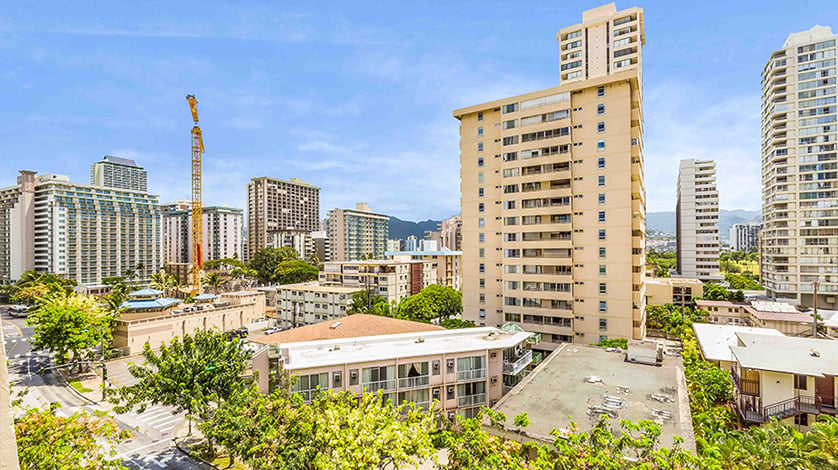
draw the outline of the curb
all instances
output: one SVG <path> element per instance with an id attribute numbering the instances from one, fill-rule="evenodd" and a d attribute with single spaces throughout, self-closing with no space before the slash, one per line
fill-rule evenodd
<path id="1" fill-rule="evenodd" d="M 63 371 L 59 371 L 56 375 L 59 377 L 64 387 L 70 389 L 75 395 L 93 405 L 99 405 L 99 403 L 87 397 L 75 388 L 70 385 L 64 376 Z"/>
<path id="2" fill-rule="evenodd" d="M 208 466 L 213 469 L 219 470 L 223 470 L 228 467 L 219 467 L 212 463 L 204 460 L 202 458 L 191 455 L 188 451 L 182 448 L 179 443 L 177 437 L 173 437 L 172 440 L 176 448 L 185 456 L 191 459 L 196 460 Z"/>

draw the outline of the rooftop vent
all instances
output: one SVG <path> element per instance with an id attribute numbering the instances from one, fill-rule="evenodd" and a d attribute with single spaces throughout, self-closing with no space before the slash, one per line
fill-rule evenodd
<path id="1" fill-rule="evenodd" d="M 343 324 L 342 323 L 341 321 L 337 321 L 332 324 L 331 324 L 329 328 L 332 329 L 336 329 Z"/>
<path id="2" fill-rule="evenodd" d="M 813 349 L 811 350 L 810 351 L 810 355 L 813 357 L 820 357 L 820 355 L 819 351 Z"/>
<path id="3" fill-rule="evenodd" d="M 421 336 L 416 339 L 415 343 L 423 343 L 425 342 L 425 338 Z"/>

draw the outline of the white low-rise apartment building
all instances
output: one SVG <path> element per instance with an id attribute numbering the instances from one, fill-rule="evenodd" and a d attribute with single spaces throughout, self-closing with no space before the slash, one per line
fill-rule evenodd
<path id="1" fill-rule="evenodd" d="M 357 287 L 347 287 L 336 285 L 322 285 L 318 282 L 305 283 L 256 288 L 265 293 L 268 310 L 273 307 L 278 326 L 295 328 L 300 326 L 309 325 L 325 321 L 338 319 L 347 315 L 353 295 L 365 289 Z"/>
<path id="2" fill-rule="evenodd" d="M 319 275 L 320 285 L 341 285 L 347 287 L 359 287 L 365 290 L 369 289 L 375 295 L 383 297 L 389 303 L 394 301 L 398 303 L 404 298 L 417 293 L 429 285 L 436 283 L 436 272 L 431 261 L 422 261 L 370 260 L 360 261 L 329 262 L 324 263 Z"/>
<path id="3" fill-rule="evenodd" d="M 306 329 L 317 339 L 326 326 L 314 325 L 270 335 L 277 339 L 288 333 L 288 341 L 266 339 L 258 341 L 269 345 L 254 358 L 254 370 L 260 370 L 260 389 L 267 393 L 271 387 L 268 377 L 283 368 L 298 379 L 293 391 L 309 401 L 314 393 L 325 390 L 346 391 L 357 393 L 380 391 L 395 404 L 411 402 L 426 408 L 438 400 L 434 410 L 450 417 L 457 413 L 471 417 L 483 406 L 491 406 L 504 395 L 504 383 L 512 381 L 505 376 L 520 378 L 528 372 L 533 357 L 528 342 L 532 332 L 509 332 L 493 327 L 381 334 L 391 328 L 404 331 L 406 321 L 366 315 L 353 315 L 327 325 L 332 337 L 341 328 L 360 333 L 373 321 L 379 324 L 369 329 L 377 331 L 379 335 L 307 340 Z M 413 322 L 406 322 L 427 329 L 434 326 Z"/>

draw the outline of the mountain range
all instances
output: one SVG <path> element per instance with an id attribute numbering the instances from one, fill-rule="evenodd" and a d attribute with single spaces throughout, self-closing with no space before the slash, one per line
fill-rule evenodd
<path id="1" fill-rule="evenodd" d="M 719 210 L 719 238 L 722 240 L 728 240 L 729 236 L 729 231 L 732 225 L 742 223 L 759 223 L 761 220 L 761 211 L 735 210 Z M 647 212 L 646 217 L 646 224 L 648 229 L 675 234 L 675 211 L 662 211 L 660 212 Z"/>
<path id="2" fill-rule="evenodd" d="M 420 240 L 424 238 L 425 231 L 436 231 L 441 221 L 437 220 L 428 220 L 416 222 L 402 220 L 391 216 L 389 222 L 389 239 L 406 239 L 411 235 L 416 236 L 416 238 Z"/>

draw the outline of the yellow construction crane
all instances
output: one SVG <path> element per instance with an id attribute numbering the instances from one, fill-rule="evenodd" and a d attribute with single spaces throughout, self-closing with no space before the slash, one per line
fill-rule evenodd
<path id="1" fill-rule="evenodd" d="M 202 287 L 201 272 L 203 268 L 202 253 L 202 182 L 201 158 L 204 148 L 198 117 L 196 96 L 190 94 L 186 96 L 193 117 L 194 125 L 191 131 L 192 141 L 192 262 L 192 296 L 202 294 Z"/>

